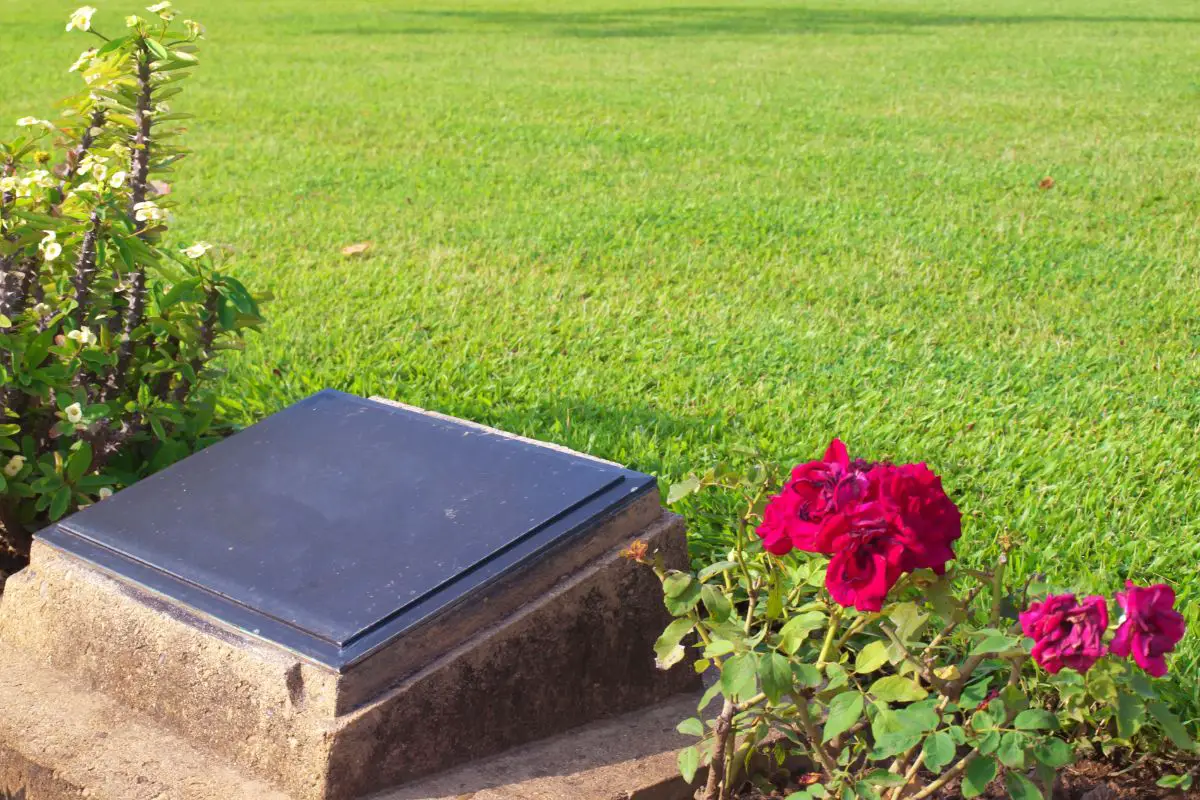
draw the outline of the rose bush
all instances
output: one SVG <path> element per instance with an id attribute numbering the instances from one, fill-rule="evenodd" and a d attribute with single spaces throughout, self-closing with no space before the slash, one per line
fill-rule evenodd
<path id="1" fill-rule="evenodd" d="M 1049 591 L 1033 578 L 1014 585 L 1006 569 L 1010 545 L 990 570 L 956 567 L 954 547 L 962 535 L 962 516 L 935 473 L 923 464 L 878 463 L 853 458 L 836 438 L 821 458 L 791 468 L 777 491 L 782 469 L 759 460 L 744 472 L 722 465 L 671 488 L 670 502 L 709 487 L 742 492 L 745 510 L 730 524 L 734 546 L 727 556 L 692 571 L 669 570 L 640 543 L 626 554 L 653 567 L 663 582 L 665 605 L 676 618 L 655 645 L 660 667 L 670 668 L 694 651 L 693 669 L 716 676 L 697 709 L 703 716 L 720 696 L 716 716 L 684 720 L 679 729 L 701 740 L 680 753 L 680 769 L 689 780 L 707 763 L 704 800 L 724 800 L 741 784 L 754 779 L 751 756 L 765 750 L 780 766 L 796 755 L 807 758 L 814 772 L 789 798 L 924 800 L 958 779 L 964 797 L 974 797 L 1000 775 L 1011 797 L 1025 800 L 1051 796 L 1057 770 L 1071 762 L 1075 748 L 1086 745 L 1107 752 L 1172 743 L 1178 754 L 1196 755 L 1196 746 L 1152 680 L 1167 673 L 1167 657 L 1185 633 L 1169 587 L 1129 585 L 1115 596 L 1123 615 L 1114 630 L 1105 598 Z M 1187 787 L 1190 775 L 1163 778 L 1170 785 Z"/>

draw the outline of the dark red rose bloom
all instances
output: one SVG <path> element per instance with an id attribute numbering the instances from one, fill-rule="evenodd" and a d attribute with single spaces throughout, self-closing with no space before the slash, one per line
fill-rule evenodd
<path id="1" fill-rule="evenodd" d="M 819 544 L 834 554 L 827 568 L 826 587 L 835 601 L 844 606 L 853 606 L 861 611 L 876 612 L 881 609 L 889 591 L 903 573 L 907 555 L 906 544 L 881 504 L 864 502 L 831 518 L 823 528 Z"/>
<path id="2" fill-rule="evenodd" d="M 960 512 L 943 490 L 940 479 L 923 464 L 897 466 L 850 459 L 844 444 L 835 438 L 822 459 L 797 466 L 779 494 L 771 498 L 758 531 L 767 551 L 781 556 L 795 549 L 832 555 L 825 584 L 836 602 L 865 611 L 879 611 L 893 585 L 903 573 L 927 567 L 943 575 L 946 563 L 955 557 L 952 545 L 961 535 Z"/>
<path id="3" fill-rule="evenodd" d="M 1056 674 L 1065 666 L 1084 674 L 1107 650 L 1101 641 L 1108 625 L 1108 612 L 1105 598 L 1094 595 L 1077 602 L 1074 593 L 1048 596 L 1045 601 L 1033 603 L 1019 618 L 1024 635 L 1035 640 L 1032 655 L 1035 661 L 1049 673 Z"/>
<path id="4" fill-rule="evenodd" d="M 882 504 L 890 521 L 898 530 L 897 535 L 905 542 L 906 556 L 902 565 L 904 572 L 923 568 L 930 569 L 940 575 L 945 573 L 945 564 L 956 557 L 951 544 L 961 537 L 961 513 L 945 493 L 939 477 L 921 463 L 898 466 L 887 465 L 875 468 L 867 476 L 872 488 L 871 496 Z"/>
<path id="5" fill-rule="evenodd" d="M 859 460 L 851 461 L 845 446 L 839 439 L 833 439 L 822 460 L 797 465 L 780 493 L 771 498 L 764 512 L 763 522 L 756 531 L 763 540 L 765 549 L 777 555 L 783 555 L 795 548 L 811 552 L 829 552 L 816 550 L 816 540 L 825 521 L 832 515 L 854 503 L 867 489 L 866 472 L 872 465 Z"/>
<path id="6" fill-rule="evenodd" d="M 1182 615 L 1174 609 L 1175 593 L 1169 586 L 1158 584 L 1143 588 L 1127 580 L 1126 591 L 1116 593 L 1117 602 L 1124 611 L 1124 617 L 1111 644 L 1111 653 L 1123 657 L 1132 656 L 1138 666 L 1153 677 L 1163 677 L 1167 672 L 1165 654 L 1171 652 L 1184 635 L 1186 626 Z"/>

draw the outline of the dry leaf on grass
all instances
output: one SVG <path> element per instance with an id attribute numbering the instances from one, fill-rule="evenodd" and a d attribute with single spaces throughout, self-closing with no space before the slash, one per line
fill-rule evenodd
<path id="1" fill-rule="evenodd" d="M 366 252 L 371 246 L 371 242 L 362 242 L 343 247 L 341 250 L 342 255 L 347 256 L 353 256 L 360 255 Z"/>
<path id="2" fill-rule="evenodd" d="M 1055 182 L 1053 178 L 1049 176 L 1045 176 L 1039 183 L 1038 186 L 1043 190 L 1049 190 L 1055 186 Z"/>

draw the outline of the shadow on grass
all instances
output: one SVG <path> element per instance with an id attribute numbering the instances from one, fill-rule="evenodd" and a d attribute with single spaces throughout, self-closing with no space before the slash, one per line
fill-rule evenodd
<path id="1" fill-rule="evenodd" d="M 413 12 L 413 16 L 427 20 L 438 19 L 499 27 L 517 32 L 585 38 L 683 37 L 717 35 L 782 35 L 831 31 L 855 34 L 895 33 L 937 27 L 1042 24 L 1200 24 L 1200 17 L 1173 16 L 1036 14 L 1022 15 L 941 14 L 863 9 L 822 9 L 739 6 L 693 6 L 631 9 L 600 12 L 543 12 L 472 10 L 434 10 Z M 324 34 L 345 33 L 388 35 L 450 31 L 423 27 L 365 27 L 319 31 Z"/>

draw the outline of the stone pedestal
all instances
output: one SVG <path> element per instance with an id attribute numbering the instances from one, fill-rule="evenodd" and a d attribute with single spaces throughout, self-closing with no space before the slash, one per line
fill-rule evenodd
<path id="1" fill-rule="evenodd" d="M 298 800 L 357 798 L 610 715 L 648 706 L 697 684 L 687 667 L 664 673 L 654 669 L 652 643 L 668 621 L 655 575 L 618 554 L 638 538 L 676 565 L 687 563 L 682 521 L 661 508 L 654 480 L 609 463 L 407 407 L 323 392 L 72 517 L 37 537 L 30 566 L 8 580 L 0 607 L 0 692 L 63 683 L 75 703 L 110 709 L 103 714 L 25 706 L 20 713 L 58 715 L 77 739 L 102 743 L 120 718 L 123 730 L 194 752 L 197 770 L 245 784 Z M 82 768 L 48 742 L 25 741 L 9 707 L 0 709 L 0 770 L 56 775 Z M 239 797 L 229 789 L 188 790 L 186 776 L 140 775 L 174 797 Z M 105 798 L 99 779 L 85 789 Z"/>

